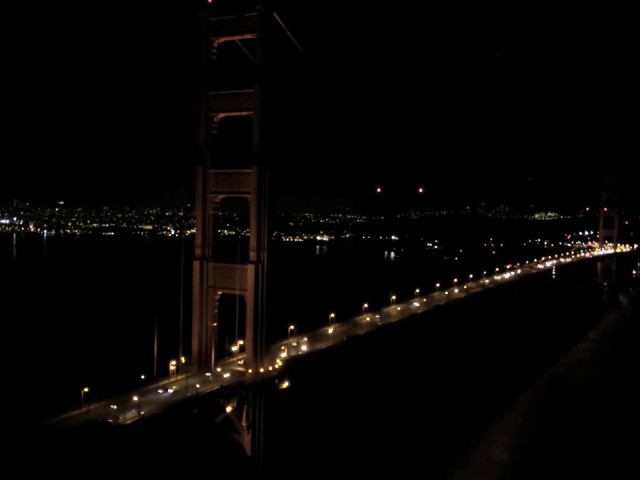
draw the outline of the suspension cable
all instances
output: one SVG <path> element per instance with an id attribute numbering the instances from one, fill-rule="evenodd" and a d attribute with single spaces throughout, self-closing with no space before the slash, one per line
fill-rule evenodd
<path id="1" fill-rule="evenodd" d="M 312 63 L 310 59 L 299 43 L 284 23 L 277 13 L 273 10 L 273 16 L 283 29 L 287 35 L 309 64 Z"/>

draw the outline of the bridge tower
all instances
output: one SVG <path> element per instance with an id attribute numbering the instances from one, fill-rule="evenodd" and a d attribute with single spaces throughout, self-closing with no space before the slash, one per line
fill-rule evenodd
<path id="1" fill-rule="evenodd" d="M 193 278 L 192 358 L 195 365 L 202 369 L 213 369 L 219 356 L 216 351 L 220 299 L 225 293 L 244 297 L 246 307 L 244 348 L 246 353 L 245 366 L 251 368 L 261 365 L 264 353 L 266 321 L 265 308 L 268 236 L 267 207 L 267 166 L 264 158 L 261 133 L 263 89 L 262 80 L 264 65 L 264 10 L 259 7 L 250 13 L 214 18 L 203 14 L 203 83 L 200 96 L 200 119 L 199 148 L 202 166 L 198 167 L 196 177 L 196 227 Z M 244 263 L 224 263 L 220 261 L 216 244 L 220 225 L 221 201 L 232 196 L 247 200 L 249 208 L 249 245 L 248 260 Z M 211 85 L 210 73 L 214 67 L 221 71 L 219 49 L 232 41 L 236 48 L 243 48 L 255 63 L 255 78 L 243 79 L 253 83 L 253 88 L 216 91 Z M 220 140 L 221 124 L 235 117 L 249 119 L 251 126 L 251 159 L 236 160 L 212 154 L 212 147 Z M 249 45 L 255 55 L 250 54 L 243 44 Z M 235 66 L 224 65 L 224 71 Z"/>
<path id="2" fill-rule="evenodd" d="M 614 249 L 618 247 L 619 219 L 619 198 L 616 186 L 615 181 L 611 179 L 606 179 L 604 187 L 601 202 L 599 226 L 599 247 L 602 248 L 607 243 L 612 244 Z"/>
<path id="3" fill-rule="evenodd" d="M 617 183 L 614 179 L 609 178 L 605 180 L 601 201 L 599 223 L 599 247 L 602 248 L 606 245 L 610 245 L 616 250 L 618 246 L 619 230 L 619 197 Z M 598 260 L 598 272 L 599 282 L 606 287 L 614 285 L 616 276 L 616 256 L 612 255 L 605 259 Z"/>

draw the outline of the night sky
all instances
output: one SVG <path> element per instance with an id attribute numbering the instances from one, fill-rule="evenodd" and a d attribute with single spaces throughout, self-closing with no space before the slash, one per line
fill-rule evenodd
<path id="1" fill-rule="evenodd" d="M 278 149 L 274 164 L 274 185 L 278 192 L 296 195 L 365 195 L 381 182 L 389 193 L 412 191 L 421 184 L 432 200 L 520 200 L 524 192 L 537 191 L 560 203 L 575 204 L 596 198 L 605 170 L 627 167 L 637 161 L 638 61 L 628 12 L 580 8 L 568 10 L 525 7 L 424 7 L 418 12 L 413 1 L 392 1 L 384 10 L 369 2 L 272 2 L 311 60 L 310 65 L 291 45 L 278 53 L 282 96 L 277 111 Z M 194 18 L 199 2 L 86 2 L 79 7 L 50 2 L 5 8 L 3 54 L 5 66 L 4 109 L 6 123 L 0 172 L 0 199 L 98 203 L 175 202 L 190 198 L 196 161 L 194 105 L 198 54 L 194 51 Z M 587 162 L 602 165 L 597 171 L 587 171 Z"/>

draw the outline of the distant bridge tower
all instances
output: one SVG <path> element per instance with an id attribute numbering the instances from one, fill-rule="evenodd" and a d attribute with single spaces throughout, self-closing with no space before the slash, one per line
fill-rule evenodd
<path id="1" fill-rule="evenodd" d="M 613 179 L 606 179 L 604 185 L 600 209 L 599 232 L 599 247 L 602 248 L 606 245 L 612 246 L 616 250 L 618 246 L 619 230 L 619 198 L 617 182 Z M 617 260 L 615 255 L 612 255 L 598 261 L 598 272 L 599 282 L 605 287 L 614 286 L 616 277 L 616 266 Z"/>
<path id="2" fill-rule="evenodd" d="M 267 171 L 262 149 L 261 125 L 262 86 L 261 81 L 264 60 L 264 11 L 259 8 L 251 13 L 217 18 L 204 17 L 203 37 L 206 41 L 204 59 L 205 71 L 215 64 L 220 68 L 219 49 L 225 44 L 243 49 L 256 65 L 252 89 L 214 91 L 209 80 L 205 80 L 201 93 L 200 106 L 200 133 L 199 146 L 202 166 L 198 168 L 196 183 L 196 226 L 193 279 L 192 356 L 194 364 L 203 369 L 214 368 L 218 357 L 216 346 L 220 300 L 223 294 L 237 295 L 244 299 L 246 307 L 244 348 L 246 353 L 245 366 L 253 369 L 262 364 L 265 341 L 265 307 L 268 235 L 267 214 Z M 247 200 L 249 208 L 249 242 L 248 263 L 222 263 L 219 258 L 216 242 L 220 225 L 221 201 L 230 197 L 239 197 Z M 218 140 L 221 133 L 220 125 L 234 117 L 243 117 L 250 120 L 252 150 L 249 161 L 212 155 L 212 147 Z M 226 65 L 220 71 L 229 72 Z M 252 49 L 253 55 L 243 45 Z M 239 76 L 232 77 L 236 82 Z"/>
<path id="3" fill-rule="evenodd" d="M 607 243 L 612 244 L 614 248 L 618 248 L 619 220 L 619 197 L 615 181 L 608 178 L 605 182 L 601 203 L 599 229 L 599 247 L 601 248 Z"/>

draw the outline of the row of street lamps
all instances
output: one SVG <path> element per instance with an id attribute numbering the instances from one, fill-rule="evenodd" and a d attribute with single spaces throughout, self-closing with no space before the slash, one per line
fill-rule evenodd
<path id="1" fill-rule="evenodd" d="M 172 359 L 169 363 L 169 380 L 178 375 L 178 360 Z M 242 345 L 244 345 L 244 340 L 238 340 L 236 344 L 231 347 L 231 351 L 235 353 L 239 352 Z M 81 390 L 81 407 L 84 407 L 85 395 L 90 391 L 89 387 L 83 387 Z M 336 314 L 333 311 L 329 316 L 330 333 L 333 333 L 333 328 L 332 324 L 335 323 Z M 287 329 L 287 337 L 290 338 L 295 330 L 295 325 L 289 325 Z M 363 313 L 367 312 L 369 305 L 367 302 L 362 305 L 362 311 Z M 391 301 L 391 306 L 395 304 L 397 299 L 396 295 L 392 295 L 390 299 Z M 182 356 L 180 358 L 180 364 L 182 365 L 186 364 L 186 357 Z M 139 397 L 134 395 L 133 400 L 135 402 L 139 402 Z M 416 288 L 414 292 L 418 296 L 421 289 Z M 440 287 L 440 283 L 436 283 L 436 288 Z M 145 375 L 141 375 L 141 379 L 145 379 Z M 473 279 L 473 274 L 468 277 Z M 454 279 L 454 285 L 458 280 Z"/>
<path id="2" fill-rule="evenodd" d="M 333 329 L 330 325 L 335 322 L 335 313 L 331 312 L 329 316 L 330 333 L 332 333 Z M 397 296 L 393 293 L 390 298 L 390 305 L 395 305 L 397 300 Z M 363 303 L 362 308 L 362 312 L 363 314 L 367 312 L 369 308 L 369 303 Z M 417 297 L 419 295 L 421 290 L 417 287 L 414 291 L 414 293 Z M 440 288 L 441 284 L 439 282 L 435 284 L 436 290 Z M 453 278 L 453 285 L 457 284 L 458 280 L 457 278 Z M 473 274 L 469 274 L 469 280 L 473 280 Z M 289 333 L 294 327 L 293 325 L 289 327 Z M 486 275 L 486 272 L 483 273 Z"/>
<path id="3" fill-rule="evenodd" d="M 179 361 L 174 359 L 170 360 L 169 365 L 169 381 L 178 375 L 179 366 L 185 365 L 187 361 L 185 356 L 180 356 Z M 328 333 L 333 334 L 335 328 L 336 316 L 335 311 L 328 314 L 328 320 L 329 326 Z M 85 395 L 89 393 L 91 389 L 87 386 L 81 387 L 81 409 L 83 409 L 85 404 Z M 231 347 L 231 352 L 239 353 L 243 344 L 244 346 L 244 340 L 237 340 L 236 344 Z M 289 325 L 287 329 L 287 339 L 291 338 L 296 329 L 295 325 Z M 140 414 L 141 408 L 140 397 L 134 394 L 133 400 L 137 405 Z M 398 297 L 393 293 L 390 297 L 390 305 L 395 305 Z M 362 314 L 368 312 L 369 308 L 369 303 L 362 303 Z M 436 292 L 441 288 L 441 282 L 435 283 Z M 420 295 L 420 288 L 413 290 L 416 297 Z M 453 278 L 452 282 L 454 286 L 458 284 L 459 278 Z M 468 274 L 469 281 L 474 280 L 474 274 Z M 486 277 L 488 272 L 483 270 L 482 278 Z M 501 268 L 497 267 L 494 271 L 499 272 Z M 508 271 L 511 266 L 509 265 L 505 267 Z M 140 379 L 144 380 L 145 376 L 141 375 Z M 92 406 L 88 404 L 89 410 Z M 534 259 L 535 263 L 539 259 Z M 118 408 L 113 405 L 112 408 Z M 541 260 L 545 260 L 544 256 Z M 519 262 L 516 266 L 520 266 Z M 199 388 L 198 384 L 195 388 Z M 530 263 L 527 260 L 526 264 Z"/>
<path id="4" fill-rule="evenodd" d="M 178 373 L 178 360 L 172 359 L 169 363 L 169 379 L 174 378 Z M 336 316 L 335 312 L 331 312 L 328 317 L 329 323 L 329 333 L 333 333 Z M 232 352 L 236 353 L 240 352 L 241 346 L 244 345 L 244 340 L 239 340 L 231 348 Z M 84 407 L 85 394 L 89 393 L 90 389 L 86 386 L 81 389 L 81 407 Z M 295 325 L 289 325 L 287 329 L 287 338 L 290 338 L 295 330 Z M 362 312 L 363 314 L 367 312 L 369 308 L 369 303 L 363 303 L 362 308 Z M 390 304 L 395 306 L 397 297 L 394 293 L 390 298 Z M 180 358 L 180 364 L 182 365 L 186 364 L 186 357 L 182 356 Z M 415 288 L 414 293 L 417 297 L 420 293 L 420 288 Z M 440 289 L 441 285 L 438 281 L 435 285 L 436 290 Z M 458 278 L 454 278 L 453 283 L 455 286 L 458 282 Z M 468 278 L 471 280 L 474 278 L 473 274 L 469 274 Z M 139 401 L 139 397 L 135 396 L 133 398 L 134 401 Z M 141 375 L 141 379 L 145 379 L 145 375 Z M 483 276 L 486 276 L 487 272 L 483 272 Z M 498 267 L 495 271 L 499 271 Z"/>
<path id="5" fill-rule="evenodd" d="M 172 359 L 169 363 L 169 380 L 173 379 L 178 373 L 178 360 Z M 336 318 L 336 314 L 332 312 L 328 315 L 329 330 L 329 334 L 333 334 Z M 84 408 L 85 398 L 85 394 L 90 393 L 90 388 L 86 386 L 81 388 L 81 408 Z M 239 353 L 242 345 L 244 345 L 244 340 L 239 340 L 231 347 L 231 351 L 235 353 Z M 139 414 L 141 411 L 141 402 L 139 396 L 135 395 L 132 398 L 133 402 L 137 405 Z M 296 328 L 295 325 L 289 325 L 287 329 L 287 338 L 290 339 Z M 390 298 L 390 305 L 396 305 L 397 296 L 394 293 Z M 366 313 L 369 308 L 369 303 L 363 303 L 362 308 L 362 314 Z M 187 361 L 185 356 L 181 356 L 179 360 L 181 365 L 185 365 Z M 415 288 L 414 293 L 417 297 L 420 293 L 420 288 Z M 440 289 L 441 285 L 439 282 L 435 284 L 436 290 Z M 458 282 L 458 278 L 454 278 L 453 283 L 455 286 Z M 468 277 L 470 281 L 475 277 L 470 273 Z M 141 379 L 144 380 L 145 376 L 141 374 Z M 488 273 L 485 270 L 483 277 Z M 498 267 L 495 271 L 499 271 Z"/>
<path id="6" fill-rule="evenodd" d="M 390 298 L 390 305 L 396 305 L 397 296 L 393 293 Z M 362 313 L 366 313 L 368 311 L 369 305 L 367 302 L 362 305 Z M 331 313 L 329 316 L 329 324 L 333 323 L 335 317 L 335 313 Z M 438 281 L 435 285 L 435 289 L 439 290 L 442 284 Z M 420 293 L 420 288 L 415 288 L 414 292 L 417 297 Z M 454 286 L 458 284 L 458 278 L 453 278 L 452 282 Z M 475 278 L 473 274 L 469 274 L 468 277 L 469 281 L 471 281 Z M 483 278 L 487 276 L 488 271 L 483 271 L 482 276 Z M 495 267 L 495 271 L 497 274 L 500 270 L 499 267 Z M 511 267 L 507 266 L 506 268 L 507 270 Z M 534 259 L 534 262 L 538 260 L 539 259 Z M 519 262 L 516 266 L 520 266 Z M 558 256 L 556 254 L 556 259 Z M 541 259 L 544 260 L 544 257 Z M 526 262 L 527 264 L 530 262 Z"/>

